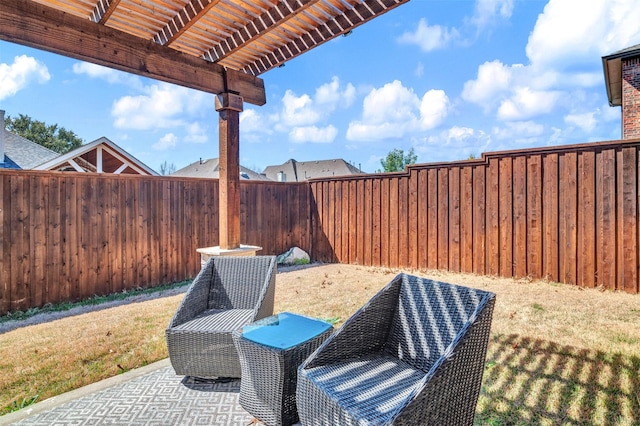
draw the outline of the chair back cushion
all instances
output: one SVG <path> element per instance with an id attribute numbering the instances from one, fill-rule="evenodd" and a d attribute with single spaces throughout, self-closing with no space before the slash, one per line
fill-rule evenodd
<path id="1" fill-rule="evenodd" d="M 222 256 L 213 259 L 212 280 L 209 293 L 209 309 L 255 309 L 274 270 L 274 256 L 236 257 L 226 257 Z"/>
<path id="2" fill-rule="evenodd" d="M 479 308 L 484 306 L 483 299 L 491 296 L 490 292 L 439 282 L 404 274 L 398 304 L 385 349 L 389 353 L 426 373 L 461 333 L 468 328 L 464 326 L 477 317 Z"/>

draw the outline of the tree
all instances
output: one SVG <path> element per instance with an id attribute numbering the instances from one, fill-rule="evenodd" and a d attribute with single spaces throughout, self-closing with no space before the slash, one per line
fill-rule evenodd
<path id="1" fill-rule="evenodd" d="M 401 171 L 405 170 L 405 167 L 412 164 L 415 164 L 417 160 L 417 156 L 414 151 L 413 146 L 405 155 L 403 150 L 397 148 L 393 150 L 388 153 L 385 159 L 380 160 L 383 169 L 377 171 L 392 172 Z"/>
<path id="2" fill-rule="evenodd" d="M 13 133 L 39 144 L 53 151 L 63 154 L 81 146 L 84 141 L 73 132 L 57 125 L 58 124 L 48 125 L 42 121 L 34 120 L 27 115 L 20 114 L 18 118 L 12 118 L 8 116 L 6 120 L 6 129 Z"/>
<path id="3" fill-rule="evenodd" d="M 176 167 L 174 163 L 170 163 L 170 164 L 165 160 L 160 166 L 160 175 L 164 176 L 169 175 L 175 172 L 176 171 Z"/>

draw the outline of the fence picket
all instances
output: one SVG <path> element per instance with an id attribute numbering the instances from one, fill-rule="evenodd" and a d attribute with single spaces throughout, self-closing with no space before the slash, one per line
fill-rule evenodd
<path id="1" fill-rule="evenodd" d="M 640 164 L 640 141 L 615 141 L 591 144 L 485 154 L 481 159 L 444 164 L 413 165 L 402 173 L 341 177 L 297 183 L 263 182 L 241 182 L 242 243 L 263 246 L 262 254 L 279 254 L 294 245 L 306 249 L 314 260 L 381 266 L 473 272 L 479 274 L 542 278 L 589 287 L 595 286 L 632 293 L 640 292 L 640 229 L 638 225 Z M 0 273 L 0 314 L 50 303 L 77 300 L 99 294 L 184 280 L 197 274 L 200 264 L 196 248 L 217 245 L 219 228 L 217 214 L 218 192 L 217 179 L 98 175 L 94 174 L 0 170 Z"/>

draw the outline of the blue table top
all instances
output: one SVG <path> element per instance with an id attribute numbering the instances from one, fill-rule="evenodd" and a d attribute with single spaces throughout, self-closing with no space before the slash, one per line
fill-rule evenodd
<path id="1" fill-rule="evenodd" d="M 280 349 L 287 349 L 298 345 L 322 333 L 333 326 L 324 321 L 286 312 L 284 312 L 273 316 L 268 317 L 246 326 L 242 330 L 242 336 L 251 341 L 268 346 Z"/>

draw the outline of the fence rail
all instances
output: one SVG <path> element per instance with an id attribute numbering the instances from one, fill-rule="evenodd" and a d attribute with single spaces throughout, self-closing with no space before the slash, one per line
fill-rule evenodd
<path id="1" fill-rule="evenodd" d="M 435 269 L 510 277 L 547 278 L 557 282 L 640 293 L 639 274 L 639 140 L 633 140 L 485 154 L 480 160 L 411 166 L 403 173 L 338 178 L 298 183 L 241 182 L 241 238 L 244 243 L 262 245 L 264 254 L 278 254 L 295 245 L 309 252 L 314 260 L 402 268 Z M 0 176 L 0 314 L 118 291 L 179 281 L 195 276 L 200 266 L 196 248 L 218 245 L 218 180 L 2 170 Z"/>

